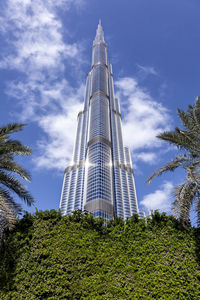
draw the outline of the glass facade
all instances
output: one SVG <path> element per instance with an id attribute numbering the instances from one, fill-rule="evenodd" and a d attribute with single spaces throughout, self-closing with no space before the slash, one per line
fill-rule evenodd
<path id="1" fill-rule="evenodd" d="M 87 78 L 84 105 L 84 110 L 78 114 L 78 120 L 76 137 L 75 141 L 72 165 L 68 166 L 65 171 L 60 203 L 60 208 L 62 215 L 70 214 L 77 209 L 91 211 L 95 217 L 104 217 L 106 221 L 116 216 L 121 217 L 125 219 L 136 213 L 142 215 L 138 209 L 133 170 L 130 152 L 128 148 L 124 147 L 123 142 L 120 106 L 119 100 L 114 97 L 114 92 L 112 66 L 107 59 L 107 46 L 104 40 L 104 34 L 101 24 L 99 24 L 97 30 L 95 39 L 93 43 L 92 58 L 92 66 Z"/>

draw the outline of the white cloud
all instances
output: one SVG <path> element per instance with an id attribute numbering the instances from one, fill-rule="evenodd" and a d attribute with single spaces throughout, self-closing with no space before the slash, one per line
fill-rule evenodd
<path id="1" fill-rule="evenodd" d="M 82 85 L 77 91 L 73 91 L 73 94 L 67 96 L 68 99 L 63 105 L 61 113 L 55 113 L 44 115 L 39 121 L 39 125 L 46 134 L 46 137 L 38 142 L 38 146 L 40 150 L 40 154 L 34 160 L 38 168 L 39 167 L 44 167 L 48 169 L 54 168 L 56 169 L 63 170 L 72 159 L 73 147 L 75 141 L 76 131 L 76 121 L 78 112 L 82 110 L 83 105 L 80 101 L 83 94 L 84 88 Z"/>
<path id="2" fill-rule="evenodd" d="M 166 181 L 159 189 L 152 193 L 146 195 L 140 203 L 142 205 L 147 209 L 150 210 L 154 210 L 159 209 L 160 211 L 164 211 L 166 212 L 170 211 L 171 207 L 171 197 L 174 187 L 172 183 L 168 181 Z"/>
<path id="3" fill-rule="evenodd" d="M 170 118 L 168 110 L 160 103 L 152 99 L 149 93 L 145 91 L 139 87 L 137 81 L 133 78 L 129 77 L 125 77 L 120 79 L 115 83 L 117 88 L 117 95 L 120 99 L 121 103 L 123 119 L 123 128 L 124 142 L 135 154 L 136 159 L 139 159 L 148 162 L 152 163 L 155 158 L 155 154 L 151 151 L 148 150 L 160 147 L 162 143 L 155 137 L 160 133 L 164 131 L 169 130 Z M 147 152 L 143 152 L 146 148 Z M 142 152 L 136 153 L 142 150 Z"/>
<path id="4" fill-rule="evenodd" d="M 153 164 L 157 162 L 156 159 L 157 156 L 156 153 L 150 152 L 141 152 L 139 153 L 135 153 L 134 156 L 134 161 L 139 160 L 140 160 L 146 163 Z"/>
<path id="5" fill-rule="evenodd" d="M 66 71 L 73 65 L 81 65 L 82 61 L 82 48 L 81 43 L 71 43 L 67 41 L 67 28 L 63 28 L 62 20 L 59 18 L 58 9 L 69 10 L 72 5 L 79 9 L 85 2 L 85 0 L 59 0 L 55 1 L 51 0 L 8 0 L 3 11 L 1 12 L 0 23 L 0 29 L 2 33 L 6 37 L 4 50 L 0 64 L 0 68 L 13 69 L 18 71 L 20 75 L 16 80 L 8 82 L 6 91 L 9 96 L 16 100 L 20 108 L 19 119 L 26 122 L 35 121 L 42 130 L 43 136 L 37 143 L 36 155 L 34 159 L 36 166 L 46 168 L 64 169 L 67 163 L 71 158 L 73 148 L 76 125 L 75 121 L 78 111 L 82 108 L 81 104 L 83 100 L 84 88 L 82 84 L 74 89 L 66 79 Z"/>
<path id="6" fill-rule="evenodd" d="M 1 18 L 1 29 L 11 36 L 9 42 L 9 46 L 13 46 L 10 53 L 1 61 L 0 66 L 7 68 L 15 68 L 26 73 L 30 78 L 32 73 L 33 72 L 46 70 L 51 73 L 56 70 L 60 70 L 63 66 L 63 58 L 73 58 L 77 56 L 78 52 L 78 45 L 74 44 L 64 43 L 62 33 L 62 24 L 56 13 L 56 9 L 62 5 L 66 10 L 72 2 L 71 0 L 59 1 L 33 0 L 35 1 L 23 0 L 8 0 L 6 8 L 4 12 L 4 17 Z"/>

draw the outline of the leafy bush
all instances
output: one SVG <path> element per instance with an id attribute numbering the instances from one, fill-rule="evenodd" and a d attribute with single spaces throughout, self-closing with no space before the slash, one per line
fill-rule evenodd
<path id="1" fill-rule="evenodd" d="M 73 215 L 61 217 L 60 213 L 53 210 L 48 211 L 38 211 L 32 215 L 27 213 L 18 223 L 16 229 L 12 232 L 8 232 L 0 252 L 0 299 L 200 299 L 200 273 L 199 269 L 200 247 L 200 234 L 199 229 L 191 228 L 184 228 L 173 217 L 155 212 L 148 220 L 140 219 L 136 215 L 125 221 L 119 218 L 109 221 L 105 227 L 104 220 L 95 218 L 87 212 L 76 211 Z"/>

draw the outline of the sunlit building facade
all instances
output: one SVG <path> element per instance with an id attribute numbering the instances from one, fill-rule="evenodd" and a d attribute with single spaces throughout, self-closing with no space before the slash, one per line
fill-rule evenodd
<path id="1" fill-rule="evenodd" d="M 121 117 L 119 100 L 115 98 L 114 94 L 112 66 L 107 57 L 107 46 L 104 40 L 104 35 L 101 23 L 99 23 L 93 44 L 92 55 L 92 65 L 91 70 L 87 76 L 85 98 L 83 111 L 79 112 L 76 136 L 72 164 L 65 169 L 63 184 L 60 203 L 60 208 L 62 215 L 67 215 L 78 209 L 92 212 L 94 216 L 98 217 L 102 216 L 107 220 L 116 216 L 126 219 L 136 213 L 139 214 L 137 202 L 133 170 L 131 157 L 129 149 L 123 145 Z"/>

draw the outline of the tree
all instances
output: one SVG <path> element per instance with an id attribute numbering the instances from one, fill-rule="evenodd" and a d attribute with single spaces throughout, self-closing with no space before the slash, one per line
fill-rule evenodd
<path id="1" fill-rule="evenodd" d="M 22 178 L 27 181 L 31 180 L 30 174 L 17 163 L 14 159 L 16 155 L 31 155 L 31 149 L 27 146 L 23 145 L 20 141 L 12 139 L 11 140 L 9 134 L 20 131 L 23 129 L 24 124 L 12 123 L 14 124 L 9 124 L 0 128 L 0 241 L 3 231 L 7 228 L 12 229 L 16 221 L 16 217 L 18 213 L 20 213 L 22 209 L 21 205 L 15 202 L 14 195 L 15 194 L 21 199 L 29 206 L 35 201 L 32 196 L 16 177 L 17 174 Z"/>
<path id="2" fill-rule="evenodd" d="M 182 129 L 176 127 L 174 131 L 165 132 L 156 137 L 160 139 L 168 142 L 174 145 L 181 151 L 180 155 L 176 156 L 173 160 L 167 163 L 159 169 L 148 178 L 147 182 L 150 183 L 155 176 L 158 176 L 168 171 L 174 171 L 176 168 L 181 167 L 186 171 L 186 180 L 175 188 L 175 200 L 173 203 L 173 211 L 183 224 L 187 224 L 190 223 L 190 211 L 193 204 L 197 213 L 197 219 L 198 227 L 200 224 L 200 158 L 200 97 L 197 97 L 193 106 L 189 105 L 187 111 L 183 111 L 178 108 L 178 115 L 181 121 L 184 128 Z"/>

